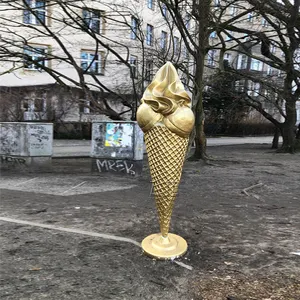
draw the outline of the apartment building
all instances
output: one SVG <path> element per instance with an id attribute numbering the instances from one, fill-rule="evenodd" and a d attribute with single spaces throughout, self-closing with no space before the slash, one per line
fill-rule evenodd
<path id="1" fill-rule="evenodd" d="M 0 4 L 0 22 L 5 28 L 1 36 L 0 87 L 2 102 L 6 103 L 4 107 L 11 106 L 2 113 L 2 119 L 10 120 L 58 120 L 80 122 L 109 119 L 111 111 L 115 119 L 118 113 L 123 118 L 131 118 L 131 109 L 134 105 L 134 97 L 139 96 L 151 80 L 161 58 L 171 51 L 181 57 L 181 37 L 175 29 L 170 36 L 170 28 L 166 25 L 167 9 L 154 0 L 80 1 L 67 1 L 27 0 L 13 4 L 7 3 Z M 100 107 L 96 111 L 102 110 L 104 114 L 94 113 L 94 104 L 90 102 L 82 91 L 83 86 L 87 86 L 91 93 L 95 94 Z M 105 105 L 101 104 L 104 99 Z"/>
<path id="2" fill-rule="evenodd" d="M 155 0 L 139 0 L 69 1 L 27 0 L 23 1 L 0 3 L 0 24 L 4 29 L 1 34 L 0 47 L 0 90 L 3 106 L 1 120 L 47 120 L 56 121 L 89 122 L 95 120 L 106 120 L 112 117 L 130 118 L 136 101 L 152 78 L 155 71 L 165 60 L 180 61 L 187 64 L 188 68 L 193 68 L 193 64 L 183 43 L 179 32 L 167 22 L 169 16 L 166 7 Z M 239 52 L 237 41 L 247 40 L 247 35 L 228 31 L 222 34 L 223 39 L 231 49 L 225 52 L 223 58 L 235 69 L 255 72 L 275 82 L 280 82 L 284 74 L 261 61 L 260 46 L 254 44 L 250 47 L 253 57 Z M 211 45 L 217 46 L 208 51 L 206 63 L 208 76 L 217 67 L 220 57 L 219 36 L 216 32 L 212 32 L 209 39 Z M 266 20 L 250 12 L 235 22 L 240 26 L 266 32 L 270 29 Z M 265 93 L 261 85 L 245 80 L 237 83 L 237 89 L 246 89 L 251 96 L 258 97 Z M 222 17 L 224 19 L 229 19 L 238 15 L 247 5 L 229 5 Z M 86 86 L 97 101 L 91 102 L 82 91 Z M 192 21 L 186 11 L 185 26 L 192 29 Z M 212 2 L 217 15 L 221 0 L 213 0 Z M 273 47 L 271 51 L 276 55 L 280 56 L 279 50 Z M 298 108 L 297 117 L 300 123 L 300 112 Z M 181 79 L 187 83 L 186 78 L 183 74 Z"/>
<path id="3" fill-rule="evenodd" d="M 283 121 L 283 116 L 278 112 L 281 111 L 284 115 L 285 109 L 285 103 L 284 99 L 280 99 L 270 86 L 283 86 L 284 79 L 285 75 L 283 71 L 275 68 L 266 63 L 266 59 L 262 54 L 261 48 L 262 42 L 254 39 L 259 35 L 254 36 L 250 36 L 246 33 L 237 32 L 228 30 L 226 33 L 218 34 L 215 30 L 211 33 L 209 38 L 212 49 L 208 51 L 207 59 L 206 63 L 207 69 L 206 73 L 208 77 L 214 73 L 214 69 L 219 68 L 221 48 L 220 35 L 228 50 L 222 54 L 221 61 L 226 60 L 230 67 L 238 71 L 249 75 L 249 79 L 243 79 L 236 82 L 236 92 L 245 92 L 254 99 L 259 99 L 264 109 L 271 115 L 279 121 Z M 235 1 L 225 9 L 220 9 L 222 2 L 224 7 L 224 2 L 229 3 L 221 0 L 213 0 L 215 12 L 215 17 L 223 21 L 227 21 L 233 19 L 232 25 L 239 28 L 248 29 L 256 33 L 262 33 L 271 38 L 272 42 L 269 49 L 272 55 L 284 60 L 284 54 L 278 46 L 280 42 L 279 38 L 273 28 L 263 16 L 255 13 L 255 11 L 247 10 L 251 7 L 247 1 Z M 262 115 L 254 110 L 251 110 L 247 116 L 246 122 L 253 121 L 262 122 L 267 121 Z M 294 61 L 295 69 L 300 69 L 300 48 L 295 53 Z M 300 100 L 296 103 L 297 125 L 300 121 Z M 250 80 L 251 76 L 256 77 L 267 83 L 267 85 Z M 278 23 L 277 19 L 273 17 L 271 22 Z M 296 90 L 296 83 L 293 89 Z"/>

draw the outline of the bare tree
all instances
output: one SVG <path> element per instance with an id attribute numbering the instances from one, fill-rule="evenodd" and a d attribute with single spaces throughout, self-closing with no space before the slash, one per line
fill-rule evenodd
<path id="1" fill-rule="evenodd" d="M 36 71 L 49 74 L 50 81 L 68 88 L 75 88 L 82 91 L 81 104 L 91 110 L 117 120 L 123 119 L 125 114 L 131 113 L 131 118 L 135 119 L 136 109 L 143 90 L 145 70 L 144 63 L 145 49 L 144 44 L 145 38 L 139 9 L 130 3 L 119 1 L 115 3 L 111 1 L 94 1 L 87 6 L 87 1 L 80 0 L 52 1 L 5 1 L 0 4 L 0 74 L 5 75 L 14 73 L 16 77 L 23 72 L 24 66 L 27 71 Z M 83 53 L 78 53 L 78 45 L 94 50 Z M 121 112 L 111 103 L 111 99 L 124 106 Z M 138 73 L 139 57 L 142 57 L 142 71 Z M 128 78 L 123 81 L 118 83 L 119 77 Z M 136 57 L 136 61 L 131 60 L 132 54 Z M 107 72 L 107 76 L 101 76 L 102 72 Z"/>
<path id="2" fill-rule="evenodd" d="M 216 47 L 223 53 L 229 49 L 245 56 L 245 68 L 237 70 L 230 70 L 235 73 L 242 84 L 244 93 L 241 98 L 245 103 L 255 109 L 276 126 L 281 133 L 283 140 L 281 151 L 286 152 L 294 152 L 295 143 L 296 101 L 299 101 L 300 91 L 300 48 L 300 15 L 299 10 L 300 4 L 300 0 L 290 1 L 274 1 L 268 0 L 264 1 L 250 0 L 246 1 L 236 1 L 234 5 L 247 5 L 249 21 L 257 19 L 261 22 L 259 26 L 254 26 L 250 27 L 240 26 L 241 19 L 236 19 L 235 22 L 229 22 L 220 26 L 221 30 L 227 34 L 234 43 L 230 49 L 227 44 L 225 44 L 219 32 L 220 42 Z M 249 67 L 251 61 L 266 66 L 268 71 L 264 73 L 260 70 L 253 71 Z M 270 104 L 276 110 L 276 114 L 270 113 Z M 220 62 L 221 70 L 223 64 Z M 223 60 L 222 55 L 219 60 Z"/>

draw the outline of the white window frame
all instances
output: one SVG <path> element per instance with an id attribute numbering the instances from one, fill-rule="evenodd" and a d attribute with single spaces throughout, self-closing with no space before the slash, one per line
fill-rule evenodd
<path id="1" fill-rule="evenodd" d="M 259 60 L 252 58 L 251 59 L 250 70 L 258 71 L 262 71 L 263 65 L 263 63 Z"/>
<path id="2" fill-rule="evenodd" d="M 136 17 L 132 16 L 131 17 L 131 28 L 130 37 L 132 40 L 136 40 L 137 38 L 138 21 L 138 19 Z"/>
<path id="3" fill-rule="evenodd" d="M 214 67 L 216 64 L 215 58 L 216 56 L 216 52 L 218 52 L 214 49 L 212 49 L 208 51 L 207 62 L 208 66 L 210 66 Z"/>
<path id="4" fill-rule="evenodd" d="M 180 51 L 180 42 L 179 37 L 175 36 L 174 37 L 173 41 L 174 53 L 175 55 L 179 55 Z"/>
<path id="5" fill-rule="evenodd" d="M 100 10 L 92 9 L 88 8 L 84 8 L 82 11 L 82 18 L 85 25 L 91 30 L 95 32 L 100 34 L 104 34 L 104 16 L 105 12 Z"/>
<path id="6" fill-rule="evenodd" d="M 247 16 L 247 17 L 248 22 L 252 22 L 251 23 L 254 21 L 254 16 L 253 12 L 249 12 Z"/>
<path id="7" fill-rule="evenodd" d="M 236 16 L 237 14 L 238 8 L 235 6 L 233 5 L 229 7 L 229 14 L 232 16 Z"/>
<path id="8" fill-rule="evenodd" d="M 151 24 L 147 24 L 146 27 L 146 43 L 148 46 L 152 46 L 153 45 L 154 33 L 154 28 Z"/>
<path id="9" fill-rule="evenodd" d="M 167 6 L 163 3 L 161 7 L 163 16 L 166 18 L 168 14 Z"/>
<path id="10" fill-rule="evenodd" d="M 27 5 L 31 8 L 27 9 L 26 6 L 23 12 L 23 23 L 26 24 L 39 25 L 41 24 L 38 19 L 34 14 L 32 11 L 37 12 L 39 17 L 40 13 L 42 15 L 44 20 L 43 20 L 46 25 L 47 23 L 47 0 L 26 0 Z M 37 8 L 37 2 L 42 2 L 44 3 L 43 7 L 39 6 Z"/>
<path id="11" fill-rule="evenodd" d="M 24 55 L 30 56 L 32 61 L 39 61 L 43 63 L 39 65 L 41 65 L 46 67 L 48 66 L 47 55 L 49 52 L 49 46 L 45 45 L 29 45 L 24 47 Z M 27 63 L 26 58 L 24 58 L 24 70 L 40 71 L 43 69 L 39 67 L 38 64 L 31 63 Z M 45 52 L 43 53 L 39 53 L 42 49 Z M 40 59 L 40 58 L 44 58 L 45 59 Z"/>
<path id="12" fill-rule="evenodd" d="M 24 112 L 35 113 L 42 113 L 46 112 L 47 103 L 46 102 L 46 98 L 44 97 L 35 97 L 31 98 L 25 97 L 25 98 L 22 103 L 22 105 Z M 37 105 L 36 106 L 37 101 L 41 101 L 42 103 L 42 108 L 43 109 L 39 110 L 36 109 Z M 28 105 L 26 106 L 29 108 L 25 109 L 25 103 L 26 101 Z"/>
<path id="13" fill-rule="evenodd" d="M 270 50 L 271 53 L 276 53 L 276 46 L 272 44 L 271 43 Z"/>
<path id="14" fill-rule="evenodd" d="M 161 31 L 161 33 L 160 46 L 161 50 L 166 50 L 167 47 L 168 35 L 166 31 Z"/>
<path id="15" fill-rule="evenodd" d="M 94 51 L 90 50 L 86 50 L 82 49 L 80 55 L 81 63 L 81 67 L 85 72 L 87 74 L 104 75 L 103 61 L 104 53 L 102 52 L 95 53 Z M 94 56 L 97 55 L 99 56 L 93 61 L 93 56 Z M 92 67 L 92 70 L 94 69 L 95 71 L 88 71 L 86 68 L 91 69 Z M 87 57 L 88 58 L 83 58 L 83 54 L 85 53 Z M 86 63 L 87 65 L 85 69 L 84 67 L 83 69 L 83 64 Z"/>
<path id="16" fill-rule="evenodd" d="M 154 1 L 156 0 L 147 0 L 147 7 L 150 9 L 154 10 Z"/>
<path id="17" fill-rule="evenodd" d="M 152 80 L 153 72 L 153 61 L 151 60 L 146 60 L 145 67 L 145 81 L 150 82 Z"/>
<path id="18" fill-rule="evenodd" d="M 237 69 L 247 69 L 248 59 L 247 55 L 245 54 L 239 54 L 238 57 Z"/>
<path id="19" fill-rule="evenodd" d="M 134 55 L 130 55 L 130 64 L 132 72 L 130 73 L 130 77 L 135 79 L 138 78 L 138 57 Z M 132 74 L 133 72 L 133 76 Z"/>

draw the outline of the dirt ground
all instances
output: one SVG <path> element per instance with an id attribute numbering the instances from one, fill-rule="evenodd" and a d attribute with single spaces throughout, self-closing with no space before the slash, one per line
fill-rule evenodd
<path id="1" fill-rule="evenodd" d="M 113 235 L 132 239 L 139 242 L 148 235 L 158 231 L 158 223 L 153 199 L 150 195 L 151 187 L 147 165 L 141 178 L 132 178 L 90 174 L 90 163 L 88 159 L 53 159 L 53 168 L 47 172 L 36 173 L 2 172 L 1 176 L 0 227 L 0 299 L 22 300 L 63 299 L 81 300 L 88 299 L 139 300 L 157 299 L 172 300 L 300 300 L 300 154 L 277 154 L 266 145 L 211 146 L 208 151 L 214 158 L 208 165 L 201 162 L 186 162 L 181 183 L 172 218 L 172 231 L 188 240 L 189 249 L 185 256 L 175 261 L 158 261 L 144 256 L 138 246 L 131 243 L 18 223 L 20 220 L 66 228 Z M 10 223 L 3 217 L 14 219 Z"/>

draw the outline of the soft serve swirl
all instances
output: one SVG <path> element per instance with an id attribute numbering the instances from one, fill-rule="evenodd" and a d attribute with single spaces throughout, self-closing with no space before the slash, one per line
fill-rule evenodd
<path id="1" fill-rule="evenodd" d="M 137 120 L 139 125 L 145 133 L 149 130 L 157 123 L 164 123 L 172 132 L 184 137 L 188 136 L 194 124 L 194 116 L 190 108 L 191 102 L 190 97 L 184 89 L 182 82 L 181 82 L 174 66 L 168 61 L 157 73 L 150 85 L 146 89 L 143 95 L 142 102 L 137 112 Z"/>
<path id="2" fill-rule="evenodd" d="M 170 62 L 167 62 L 157 73 L 155 77 L 151 83 L 146 89 L 143 95 L 142 101 L 151 106 L 152 109 L 156 112 L 166 115 L 173 113 L 177 108 L 179 106 L 190 106 L 190 98 L 185 90 L 183 85 L 180 80 L 175 68 Z"/>

